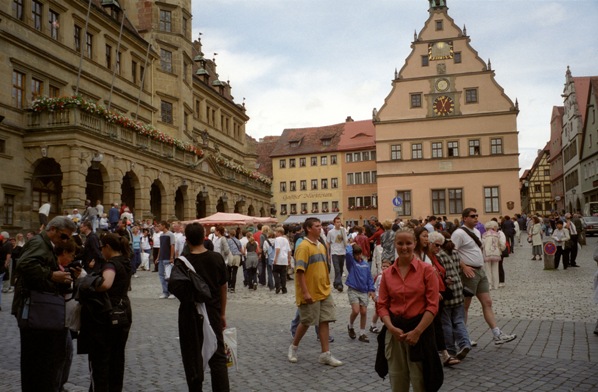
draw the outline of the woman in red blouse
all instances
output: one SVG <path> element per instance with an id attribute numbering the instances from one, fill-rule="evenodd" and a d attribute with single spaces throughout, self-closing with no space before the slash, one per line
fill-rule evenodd
<path id="1" fill-rule="evenodd" d="M 390 268 L 383 273 L 376 308 L 386 328 L 384 339 L 384 352 L 388 365 L 388 370 L 392 391 L 409 391 L 410 383 L 415 391 L 437 391 L 441 387 L 443 380 L 443 369 L 436 349 L 434 331 L 431 325 L 438 311 L 439 291 L 438 277 L 432 265 L 423 262 L 413 254 L 416 241 L 413 231 L 399 230 L 395 237 L 395 245 L 398 257 Z"/>

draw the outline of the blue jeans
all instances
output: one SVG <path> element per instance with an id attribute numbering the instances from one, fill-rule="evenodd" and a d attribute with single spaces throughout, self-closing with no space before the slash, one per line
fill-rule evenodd
<path id="1" fill-rule="evenodd" d="M 342 277 L 345 261 L 345 255 L 334 255 L 333 253 L 332 258 L 332 262 L 334 269 L 335 274 L 333 287 L 336 288 L 341 287 L 341 289 L 343 285 L 342 281 Z"/>
<path id="2" fill-rule="evenodd" d="M 464 320 L 464 315 L 465 313 L 463 304 L 456 307 L 444 307 L 442 314 L 442 327 L 444 335 L 446 347 L 449 353 L 453 355 L 457 353 L 461 349 L 466 347 L 471 348 L 470 340 L 469 337 Z"/>
<path id="3" fill-rule="evenodd" d="M 275 286 L 274 281 L 272 268 L 272 264 L 269 263 L 269 261 L 266 268 L 267 272 L 267 285 L 271 291 L 272 290 L 273 290 Z"/>
<path id="4" fill-rule="evenodd" d="M 141 263 L 141 249 L 134 249 L 133 252 L 133 257 L 130 262 L 131 266 L 131 275 L 135 275 Z"/>
<path id="5" fill-rule="evenodd" d="M 170 264 L 170 260 L 160 260 L 158 263 L 158 272 L 160 281 L 162 288 L 162 293 L 167 296 L 171 295 L 170 294 L 168 290 L 168 286 L 167 281 L 165 277 L 165 270 L 166 266 Z"/>

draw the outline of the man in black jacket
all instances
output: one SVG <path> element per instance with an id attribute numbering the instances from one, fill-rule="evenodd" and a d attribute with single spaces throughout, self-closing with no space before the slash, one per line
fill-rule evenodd
<path id="1" fill-rule="evenodd" d="M 86 272 L 90 273 L 94 271 L 100 271 L 103 258 L 100 247 L 100 241 L 97 235 L 93 230 L 91 221 L 84 221 L 80 228 L 81 233 L 86 236 L 86 240 L 85 240 L 82 258 L 83 266 Z"/>
<path id="2" fill-rule="evenodd" d="M 43 231 L 25 244 L 16 269 L 16 285 L 12 308 L 12 314 L 16 316 L 18 321 L 22 319 L 24 306 L 32 290 L 47 292 L 62 293 L 69 289 L 72 282 L 71 273 L 59 270 L 57 259 L 54 253 L 54 246 L 68 241 L 76 230 L 76 224 L 66 216 L 57 216 L 46 225 L 47 230 Z M 58 331 L 27 328 L 20 325 L 21 353 L 21 387 L 23 392 L 55 391 L 59 390 L 61 377 L 66 357 L 66 343 L 68 328 Z"/>

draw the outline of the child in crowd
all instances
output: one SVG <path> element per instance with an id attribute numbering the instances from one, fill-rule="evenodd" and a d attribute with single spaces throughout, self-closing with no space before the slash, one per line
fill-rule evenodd
<path id="1" fill-rule="evenodd" d="M 383 272 L 392 265 L 391 261 L 387 259 L 383 259 L 381 263 L 381 271 L 376 277 L 374 285 L 375 289 L 375 293 L 374 302 L 378 302 L 379 290 L 380 284 Z M 380 327 L 379 329 L 378 324 L 379 316 L 376 310 L 372 318 L 372 322 L 369 331 L 378 334 L 380 331 Z"/>
<path id="2" fill-rule="evenodd" d="M 360 327 L 359 340 L 363 342 L 369 342 L 369 338 L 365 333 L 367 314 L 368 300 L 368 296 L 374 299 L 374 291 L 375 293 L 374 283 L 367 260 L 362 260 L 362 249 L 358 244 L 347 245 L 346 260 L 347 269 L 349 274 L 345 283 L 348 287 L 348 298 L 352 309 L 348 326 L 348 334 L 351 339 L 355 339 L 356 335 L 353 324 L 358 315 L 360 315 Z"/>

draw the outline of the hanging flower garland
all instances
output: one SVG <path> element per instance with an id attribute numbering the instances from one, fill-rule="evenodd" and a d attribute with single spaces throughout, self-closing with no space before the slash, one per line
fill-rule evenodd
<path id="1" fill-rule="evenodd" d="M 31 104 L 31 110 L 35 112 L 50 112 L 61 111 L 72 106 L 77 106 L 85 112 L 103 117 L 107 122 L 118 125 L 124 128 L 132 130 L 142 136 L 147 136 L 152 139 L 175 147 L 180 150 L 192 153 L 200 158 L 204 156 L 204 151 L 192 144 L 176 139 L 157 130 L 151 125 L 140 122 L 124 116 L 116 112 L 108 110 L 103 106 L 86 100 L 79 96 L 53 98 L 45 97 L 40 97 L 34 100 Z"/>
<path id="2" fill-rule="evenodd" d="M 263 175 L 257 171 L 252 171 L 243 166 L 236 163 L 231 160 L 225 158 L 218 154 L 212 154 L 214 160 L 221 166 L 225 167 L 243 175 L 261 182 L 267 185 L 271 185 L 273 183 L 269 177 Z"/>

